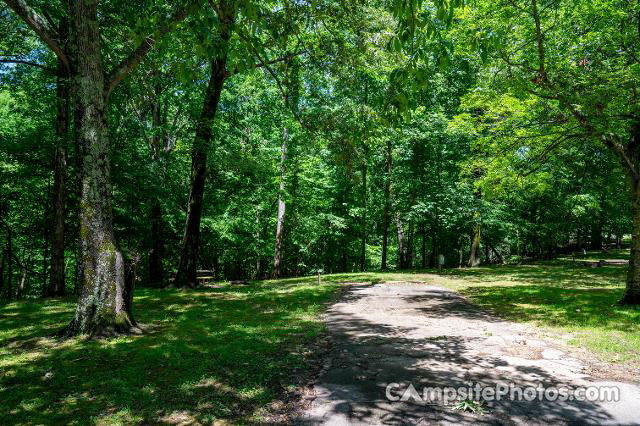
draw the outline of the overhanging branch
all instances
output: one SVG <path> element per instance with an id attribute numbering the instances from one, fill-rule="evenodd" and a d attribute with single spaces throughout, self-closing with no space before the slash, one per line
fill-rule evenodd
<path id="1" fill-rule="evenodd" d="M 23 0 L 3 0 L 29 27 L 33 29 L 38 36 L 60 59 L 63 63 L 65 67 L 69 71 L 69 62 L 60 43 L 57 32 L 53 29 L 47 20 L 35 11 Z"/>
<path id="2" fill-rule="evenodd" d="M 105 79 L 106 83 L 106 96 L 108 97 L 111 92 L 117 85 L 121 81 L 140 63 L 145 56 L 154 46 L 160 39 L 170 32 L 182 21 L 189 15 L 188 10 L 188 6 L 184 6 L 177 9 L 173 15 L 159 25 L 157 29 L 152 35 L 146 36 L 136 49 L 110 72 Z"/>

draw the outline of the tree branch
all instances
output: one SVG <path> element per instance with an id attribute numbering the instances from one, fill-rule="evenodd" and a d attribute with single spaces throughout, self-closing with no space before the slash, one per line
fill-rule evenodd
<path id="1" fill-rule="evenodd" d="M 614 151 L 624 163 L 627 167 L 629 171 L 636 179 L 640 178 L 640 174 L 634 162 L 630 157 L 624 147 L 619 143 L 611 138 L 611 136 L 603 135 L 602 137 L 603 143 Z"/>
<path id="2" fill-rule="evenodd" d="M 170 32 L 182 21 L 189 15 L 188 10 L 188 6 L 183 6 L 177 9 L 174 14 L 166 20 L 160 24 L 156 31 L 152 35 L 146 36 L 137 48 L 130 53 L 130 55 L 114 68 L 106 77 L 106 97 L 108 98 L 113 89 L 134 69 L 161 38 Z"/>
<path id="3" fill-rule="evenodd" d="M 541 27 L 540 16 L 538 10 L 537 4 L 537 0 L 532 0 L 532 12 L 535 24 L 537 44 L 538 49 L 539 69 L 539 74 L 542 79 L 546 80 L 545 65 L 545 54 L 543 41 L 543 37 Z"/>
<path id="4" fill-rule="evenodd" d="M 252 69 L 264 68 L 264 67 L 289 60 L 293 58 L 302 54 L 306 53 L 306 50 L 300 50 L 302 51 L 292 52 L 277 58 L 271 60 L 265 61 L 259 59 L 259 63 L 253 64 Z M 234 70 L 227 73 L 227 77 L 233 76 L 239 74 L 241 71 L 237 66 Z M 255 55 L 259 58 L 257 53 L 256 51 Z"/>
<path id="5" fill-rule="evenodd" d="M 37 36 L 61 59 L 68 71 L 69 68 L 69 61 L 58 39 L 58 35 L 54 28 L 52 28 L 47 20 L 36 12 L 22 0 L 3 0 L 29 27 L 33 29 Z"/>
<path id="6" fill-rule="evenodd" d="M 15 64 L 22 64 L 37 67 L 42 69 L 50 73 L 56 74 L 57 71 L 54 69 L 41 64 L 19 59 L 0 59 L 0 63 Z"/>

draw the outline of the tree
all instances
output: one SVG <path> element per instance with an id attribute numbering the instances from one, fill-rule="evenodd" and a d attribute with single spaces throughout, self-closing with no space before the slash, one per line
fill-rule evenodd
<path id="1" fill-rule="evenodd" d="M 598 2 L 598 8 L 589 1 L 568 2 L 562 1 L 543 6 L 536 0 L 521 0 L 502 4 L 496 9 L 495 3 L 479 2 L 476 8 L 466 10 L 463 17 L 470 45 L 477 46 L 486 60 L 498 67 L 493 82 L 504 85 L 501 93 L 509 92 L 520 100 L 529 97 L 536 100 L 536 118 L 548 151 L 575 139 L 588 138 L 600 142 L 616 155 L 626 175 L 631 189 L 632 229 L 631 258 L 623 304 L 640 304 L 640 114 L 636 102 L 639 81 L 637 52 L 640 47 L 638 3 L 614 0 Z M 551 133 L 555 136 L 544 138 Z"/>
<path id="2" fill-rule="evenodd" d="M 214 43 L 216 54 L 210 61 L 210 74 L 199 119 L 196 128 L 196 132 L 192 149 L 192 158 L 191 177 L 187 216 L 182 243 L 182 251 L 176 277 L 174 282 L 176 286 L 197 287 L 196 273 L 198 256 L 200 233 L 200 224 L 207 166 L 207 156 L 212 135 L 212 127 L 225 80 L 228 76 L 227 65 L 227 58 L 229 51 L 229 41 L 233 32 L 239 3 L 235 1 L 221 0 L 213 4 L 218 20 L 216 39 Z"/>
<path id="3" fill-rule="evenodd" d="M 109 140 L 106 112 L 111 92 L 142 59 L 159 39 L 187 16 L 187 8 L 180 8 L 148 36 L 122 61 L 109 72 L 105 72 L 102 60 L 100 28 L 98 21 L 98 1 L 86 0 L 69 4 L 68 15 L 74 30 L 72 45 L 66 52 L 60 41 L 61 37 L 49 22 L 23 0 L 5 0 L 6 4 L 32 28 L 39 37 L 56 55 L 73 78 L 75 101 L 75 130 L 80 148 L 81 164 L 80 229 L 82 264 L 82 286 L 74 318 L 64 332 L 65 335 L 92 334 L 108 331 L 127 331 L 136 325 L 126 305 L 129 289 L 125 288 L 125 267 L 123 255 L 117 248 L 113 233 L 112 195 L 111 190 Z"/>

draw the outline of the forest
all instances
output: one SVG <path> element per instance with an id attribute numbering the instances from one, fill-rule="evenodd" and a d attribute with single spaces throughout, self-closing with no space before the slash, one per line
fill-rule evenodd
<path id="1" fill-rule="evenodd" d="M 57 319 L 36 334 L 74 340 L 75 336 L 160 339 L 145 327 L 183 303 L 192 322 L 199 316 L 220 315 L 194 300 L 215 287 L 250 292 L 265 285 L 277 293 L 300 280 L 315 289 L 313 306 L 329 300 L 343 281 L 373 281 L 396 274 L 473 277 L 485 272 L 535 270 L 535 279 L 565 283 L 553 271 L 580 274 L 581 286 L 596 286 L 597 279 L 615 280 L 603 314 L 636 319 L 621 329 L 636 336 L 640 300 L 640 3 L 632 0 L 4 0 L 0 9 L 0 337 L 9 332 L 8 343 L 34 332 L 17 326 L 16 311 L 33 321 Z M 549 296 L 586 310 L 594 293 Z M 471 298 L 492 308 L 504 298 L 477 293 Z M 26 407 L 18 424 L 43 423 Z M 155 424 L 148 411 L 123 423 Z M 15 363 L 0 361 L 0 371 L 20 376 Z M 247 415 L 247 408 L 228 415 L 232 420 Z M 607 259 L 622 259 L 623 265 L 608 266 Z M 13 385 L 0 381 L 0 395 Z"/>

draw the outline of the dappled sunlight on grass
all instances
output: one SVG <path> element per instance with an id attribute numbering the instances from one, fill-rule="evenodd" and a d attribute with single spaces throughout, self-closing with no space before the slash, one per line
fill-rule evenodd
<path id="1" fill-rule="evenodd" d="M 70 321 L 75 304 L 71 299 L 24 301 L 0 305 L 0 417 L 12 423 L 46 424 L 61 423 L 129 424 L 133 423 L 188 422 L 210 423 L 221 419 L 233 422 L 259 421 L 259 411 L 295 385 L 295 377 L 308 367 L 307 346 L 323 330 L 318 315 L 342 283 L 402 281 L 444 286 L 459 291 L 480 306 L 513 321 L 530 322 L 550 330 L 571 335 L 571 343 L 588 349 L 607 361 L 640 365 L 640 310 L 616 306 L 624 287 L 625 266 L 610 266 L 591 269 L 577 266 L 567 259 L 538 264 L 446 270 L 439 276 L 433 270 L 379 273 L 356 273 L 323 275 L 319 286 L 315 276 L 252 282 L 247 285 L 220 283 L 195 290 L 141 289 L 136 291 L 133 314 L 145 328 L 145 334 L 102 340 L 71 339 L 63 342 L 47 337 Z"/>
<path id="2" fill-rule="evenodd" d="M 0 343 L 2 358 L 0 362 L 0 417 L 16 423 L 120 423 L 157 422 L 165 416 L 184 416 L 205 424 L 216 419 L 252 419 L 258 409 L 279 396 L 306 364 L 303 351 L 294 349 L 312 340 L 323 330 L 317 316 L 337 288 L 337 284 L 328 282 L 320 286 L 288 283 L 256 283 L 246 286 L 225 285 L 220 288 L 204 288 L 192 291 L 140 289 L 136 293 L 134 311 L 137 319 L 148 331 L 142 336 L 127 336 L 106 340 L 71 339 L 62 343 L 45 337 L 63 326 L 72 316 L 74 304 L 71 300 L 52 300 L 12 303 L 0 307 Z"/>
<path id="3" fill-rule="evenodd" d="M 458 290 L 476 304 L 501 316 L 508 320 L 532 323 L 555 331 L 560 334 L 570 334 L 569 343 L 588 349 L 606 362 L 629 362 L 632 366 L 640 367 L 640 309 L 632 307 L 623 307 L 616 305 L 623 295 L 627 266 L 608 266 L 593 268 L 578 266 L 570 260 L 560 260 L 513 266 L 496 266 L 449 270 L 439 284 Z M 624 258 L 624 252 L 615 254 L 620 258 Z"/>

